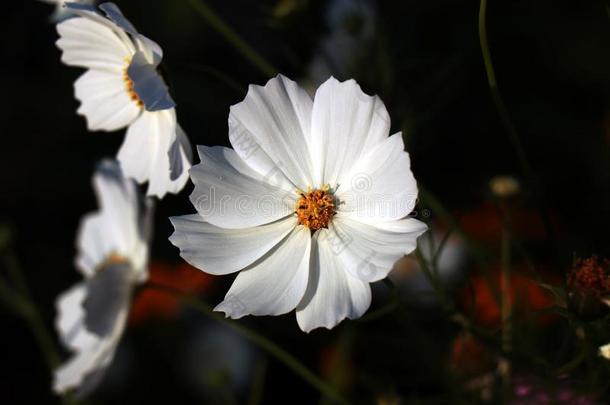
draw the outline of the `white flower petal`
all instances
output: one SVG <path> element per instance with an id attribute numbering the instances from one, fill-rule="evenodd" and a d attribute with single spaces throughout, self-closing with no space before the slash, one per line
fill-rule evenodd
<path id="1" fill-rule="evenodd" d="M 56 393 L 64 393 L 77 387 L 86 380 L 87 375 L 95 372 L 98 368 L 98 364 L 100 356 L 104 351 L 104 347 L 103 343 L 98 341 L 87 350 L 80 351 L 63 365 L 55 371 L 54 377 L 53 388 Z"/>
<path id="2" fill-rule="evenodd" d="M 69 360 L 55 371 L 53 386 L 54 391 L 58 393 L 64 393 L 70 390 L 78 389 L 77 396 L 82 397 L 86 395 L 95 388 L 100 381 L 105 371 L 111 362 L 124 329 L 128 312 L 123 310 L 118 318 L 113 331 L 110 335 L 102 339 L 97 339 L 81 349 Z"/>
<path id="3" fill-rule="evenodd" d="M 86 117 L 88 129 L 93 131 L 97 130 L 114 131 L 125 127 L 135 121 L 142 109 L 130 97 L 121 73 L 107 70 L 89 70 L 78 78 L 74 85 L 75 96 L 81 103 L 77 113 Z"/>
<path id="4" fill-rule="evenodd" d="M 169 218 L 176 229 L 169 240 L 180 249 L 180 254 L 187 262 L 209 274 L 219 275 L 231 273 L 242 269 L 256 261 L 281 241 L 296 225 L 296 218 L 290 217 L 270 224 L 244 229 L 226 229 L 217 227 L 205 222 L 199 214 Z"/>
<path id="5" fill-rule="evenodd" d="M 135 51 L 133 45 L 124 33 L 122 35 L 114 29 L 113 24 L 100 16 L 86 17 L 78 17 L 67 20 L 58 24 L 57 29 L 60 36 L 56 44 L 62 51 L 62 62 L 68 65 L 88 68 L 108 70 L 114 72 L 121 72 L 126 66 L 126 62 Z"/>
<path id="6" fill-rule="evenodd" d="M 138 51 L 133 56 L 130 64 L 127 70 L 128 77 L 133 82 L 133 90 L 144 105 L 145 109 L 151 112 L 164 110 L 176 107 L 176 105 L 169 93 L 167 85 L 157 70 L 157 67 L 148 60 L 142 51 Z"/>
<path id="7" fill-rule="evenodd" d="M 135 280 L 134 275 L 134 271 L 129 263 L 113 263 L 105 266 L 87 280 L 87 294 L 82 303 L 85 315 L 83 319 L 85 328 L 94 335 L 101 337 L 106 337 L 111 335 L 116 327 L 116 323 L 120 318 L 120 314 L 129 310 L 131 295 Z"/>
<path id="8" fill-rule="evenodd" d="M 353 319 L 359 318 L 370 307 L 371 293 L 369 283 L 353 277 L 346 272 L 337 257 L 328 241 L 328 229 L 321 229 L 314 236 L 308 286 L 304 297 L 297 307 L 296 315 L 298 324 L 303 331 L 308 332 L 319 327 L 330 329 L 346 318 Z"/>
<path id="9" fill-rule="evenodd" d="M 172 181 L 172 172 L 170 166 L 170 150 L 178 135 L 178 127 L 174 109 L 153 112 L 144 111 L 140 117 L 128 128 L 125 139 L 120 149 L 117 157 L 126 176 L 133 178 L 140 183 L 149 181 L 147 195 L 161 198 L 167 193 L 177 193 L 182 189 L 188 180 L 188 175 L 187 171 L 190 166 L 187 151 L 182 150 L 182 163 L 183 173 Z"/>
<path id="10" fill-rule="evenodd" d="M 404 145 L 400 132 L 386 139 L 356 161 L 335 194 L 339 201 L 338 211 L 350 215 L 354 218 L 363 221 L 379 221 L 396 220 L 407 216 L 414 208 L 418 194 L 416 182 L 410 169 L 410 161 L 408 153 L 404 151 Z"/>
<path id="11" fill-rule="evenodd" d="M 295 228 L 289 236 L 268 253 L 252 265 L 239 273 L 225 297 L 224 301 L 213 310 L 225 312 L 226 316 L 236 319 L 248 315 L 278 315 L 286 313 L 296 308 L 306 290 L 309 271 L 311 237 L 309 229 L 301 226 Z"/>
<path id="12" fill-rule="evenodd" d="M 191 167 L 191 162 L 190 153 L 180 146 L 180 155 L 182 172 L 176 176 L 176 172 L 172 170 L 170 162 L 170 154 L 171 144 L 167 145 L 163 141 L 163 148 L 159 149 L 159 153 L 157 157 L 158 164 L 153 168 L 153 172 L 150 177 L 147 192 L 147 196 L 155 196 L 162 199 L 166 193 L 177 194 L 184 188 L 189 178 L 189 170 Z"/>
<path id="13" fill-rule="evenodd" d="M 316 171 L 314 181 L 316 186 L 327 184 L 333 187 L 344 182 L 344 176 L 361 156 L 384 140 L 389 135 L 390 123 L 390 118 L 382 101 L 376 96 L 372 97 L 365 94 L 354 80 L 339 82 L 332 77 L 318 88 L 314 100 L 312 116 L 310 146 L 313 165 Z"/>
<path id="14" fill-rule="evenodd" d="M 130 269 L 124 265 L 116 265 L 99 271 L 91 278 L 65 293 L 58 299 L 59 318 L 57 322 L 62 340 L 76 353 L 71 359 L 55 371 L 54 390 L 59 393 L 78 388 L 78 395 L 83 396 L 96 387 L 112 359 L 125 327 L 128 313 L 133 281 Z"/>
<path id="15" fill-rule="evenodd" d="M 113 22 L 120 28 L 129 33 L 133 35 L 139 35 L 136 29 L 133 25 L 123 14 L 116 4 L 110 2 L 106 2 L 99 5 L 99 9 L 103 11 L 109 19 Z"/>
<path id="16" fill-rule="evenodd" d="M 201 216 L 208 222 L 219 227 L 237 229 L 260 225 L 276 221 L 293 213 L 297 195 L 266 183 L 260 174 L 255 171 L 249 166 L 231 149 L 223 147 L 211 147 L 198 146 L 201 163 L 191 169 L 191 177 L 195 187 L 190 197 L 191 201 Z"/>
<path id="17" fill-rule="evenodd" d="M 51 22 L 56 23 L 60 22 L 70 17 L 74 16 L 73 12 L 69 8 L 64 6 L 66 2 L 63 0 L 40 0 L 40 1 L 51 4 L 55 4 L 55 11 L 50 19 Z M 94 0 L 75 0 L 71 3 L 76 3 L 80 5 L 88 6 L 93 3 Z"/>
<path id="18" fill-rule="evenodd" d="M 426 224 L 415 219 L 409 218 L 396 221 L 381 222 L 366 224 L 341 215 L 336 215 L 327 235 L 327 242 L 342 264 L 342 268 L 346 269 L 352 276 L 367 282 L 372 282 L 380 280 L 386 277 L 393 267 L 394 263 L 406 254 L 410 253 L 416 248 L 417 238 L 427 230 Z"/>
<path id="19" fill-rule="evenodd" d="M 255 170 L 276 184 L 280 184 L 287 189 L 306 188 L 312 185 L 311 172 L 311 165 L 306 138 L 310 131 L 312 102 L 309 96 L 294 82 L 278 74 L 278 76 L 268 81 L 264 87 L 251 85 L 244 100 L 231 107 L 229 118 L 229 137 L 232 145 L 239 156 Z"/>
<path id="20" fill-rule="evenodd" d="M 144 218 L 139 213 L 139 202 L 135 185 L 130 181 L 124 178 L 116 162 L 110 161 L 103 161 L 98 167 L 93 178 L 94 189 L 100 206 L 100 210 L 83 218 L 80 225 L 77 238 L 78 255 L 76 261 L 77 267 L 86 275 L 90 276 L 94 273 L 96 268 L 113 255 L 117 255 L 129 261 L 137 271 L 145 271 L 148 252 L 145 238 L 143 234 Z"/>
<path id="21" fill-rule="evenodd" d="M 56 328 L 59 333 L 59 337 L 63 345 L 72 350 L 79 350 L 90 345 L 98 339 L 88 331 L 84 327 L 85 312 L 82 306 L 87 294 L 87 283 L 81 282 L 60 295 L 57 299 L 56 304 L 57 315 L 56 322 Z"/>
<path id="22" fill-rule="evenodd" d="M 79 252 L 75 261 L 76 266 L 85 276 L 92 275 L 99 263 L 101 263 L 108 257 L 108 253 L 114 251 L 114 245 L 106 243 L 102 237 L 109 229 L 104 218 L 98 213 L 85 215 L 81 220 L 78 232 L 77 241 L 77 247 Z"/>
<path id="23" fill-rule="evenodd" d="M 600 356 L 604 357 L 605 359 L 610 360 L 610 343 L 609 343 L 599 347 L 598 351 Z"/>
<path id="24" fill-rule="evenodd" d="M 176 180 L 186 172 L 187 172 L 190 167 L 190 162 L 192 162 L 192 147 L 188 138 L 182 128 L 177 123 L 176 132 L 176 138 L 170 148 L 169 154 L 170 166 L 170 180 Z"/>

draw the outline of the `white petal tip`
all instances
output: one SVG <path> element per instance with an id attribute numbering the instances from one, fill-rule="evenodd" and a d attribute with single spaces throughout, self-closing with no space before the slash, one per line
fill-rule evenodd
<path id="1" fill-rule="evenodd" d="M 217 305 L 213 310 L 215 312 L 221 312 L 225 314 L 225 318 L 238 319 L 243 317 L 248 314 L 245 307 L 237 297 L 233 296 L 229 297 L 226 297 L 224 301 Z"/>

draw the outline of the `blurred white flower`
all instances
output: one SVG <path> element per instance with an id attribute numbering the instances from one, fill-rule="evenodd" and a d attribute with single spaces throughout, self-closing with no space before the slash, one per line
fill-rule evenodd
<path id="1" fill-rule="evenodd" d="M 39 0 L 39 1 L 55 5 L 55 11 L 51 19 L 54 21 L 60 21 L 73 15 L 73 14 L 68 8 L 64 7 L 67 1 L 63 0 Z M 92 5 L 96 0 L 73 0 L 73 3 Z"/>
<path id="2" fill-rule="evenodd" d="M 171 219 L 176 230 L 170 239 L 181 251 L 182 257 L 193 265 L 211 274 L 220 275 L 240 271 L 223 301 L 216 309 L 235 319 L 247 315 L 280 315 L 295 309 L 299 326 L 306 332 L 319 327 L 332 328 L 345 318 L 358 318 L 369 308 L 371 297 L 370 283 L 385 278 L 395 262 L 416 247 L 416 238 L 426 230 L 426 225 L 408 216 L 417 199 L 417 186 L 410 169 L 410 163 L 400 132 L 389 137 L 390 118 L 381 99 L 365 95 L 354 80 L 339 82 L 332 78 L 319 87 L 313 100 L 294 82 L 280 75 L 267 83 L 265 87 L 251 85 L 244 101 L 231 107 L 229 118 L 229 136 L 233 148 L 199 146 L 200 163 L 190 171 L 195 187 L 190 199 L 199 213 Z"/>
<path id="3" fill-rule="evenodd" d="M 84 280 L 59 296 L 57 302 L 58 315 L 56 324 L 62 343 L 75 355 L 55 372 L 54 389 L 58 394 L 76 388 L 78 396 L 84 396 L 97 386 L 111 362 L 124 329 L 129 310 L 132 292 L 135 285 L 146 280 L 148 276 L 148 242 L 150 230 L 150 208 L 142 210 L 135 183 L 124 178 L 117 163 L 113 161 L 103 161 L 92 179 L 100 207 L 99 211 L 85 216 L 81 223 L 77 239 L 78 254 L 76 260 L 76 266 L 84 276 Z"/>
<path id="4" fill-rule="evenodd" d="M 330 75 L 336 75 L 340 77 L 351 77 L 358 66 L 362 65 L 361 60 L 375 33 L 377 22 L 377 13 L 374 5 L 368 0 L 333 0 L 326 3 L 326 10 L 325 17 L 329 32 L 322 40 L 308 68 L 308 81 L 316 87 Z"/>
<path id="5" fill-rule="evenodd" d="M 598 352 L 599 350 L 599 355 L 603 357 L 608 360 L 610 360 L 610 343 L 609 343 L 599 347 Z"/>
<path id="6" fill-rule="evenodd" d="M 453 286 L 464 277 L 468 256 L 463 240 L 457 235 L 448 235 L 446 230 L 433 224 L 427 235 L 418 241 L 418 246 L 434 277 L 446 288 Z M 411 302 L 423 306 L 433 306 L 439 304 L 438 297 L 435 293 L 433 287 L 417 261 L 411 257 L 404 257 L 396 263 L 393 270 L 389 276 L 402 294 Z"/>
<path id="7" fill-rule="evenodd" d="M 99 6 L 106 16 L 99 14 L 94 7 L 79 4 L 67 3 L 66 7 L 79 16 L 58 24 L 57 29 L 60 37 L 56 44 L 62 51 L 62 61 L 67 65 L 83 67 L 89 69 L 75 83 L 75 96 L 81 103 L 77 113 L 85 116 L 89 130 L 113 131 L 128 127 L 125 139 L 118 153 L 118 158 L 125 176 L 136 179 L 139 183 L 149 182 L 147 194 L 162 197 L 168 192 L 178 193 L 186 183 L 191 162 L 191 147 L 187 137 L 177 122 L 174 102 L 163 79 L 157 70 L 163 55 L 161 48 L 153 41 L 140 34 L 113 3 L 104 3 Z"/>

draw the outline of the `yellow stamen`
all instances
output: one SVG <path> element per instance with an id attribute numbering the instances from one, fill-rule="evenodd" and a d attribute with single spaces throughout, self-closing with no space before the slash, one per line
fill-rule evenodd
<path id="1" fill-rule="evenodd" d="M 126 258 L 118 254 L 113 252 L 101 263 L 97 266 L 96 271 L 97 272 L 102 271 L 111 266 L 115 265 L 128 264 L 129 262 Z"/>
<path id="2" fill-rule="evenodd" d="M 140 108 L 144 108 L 144 104 L 136 93 L 134 89 L 134 83 L 130 78 L 128 74 L 128 68 L 131 62 L 131 58 L 127 57 L 129 58 L 125 58 L 126 64 L 127 62 L 127 67 L 124 68 L 123 73 L 123 80 L 124 80 L 127 92 L 131 100 L 135 102 Z"/>
<path id="3" fill-rule="evenodd" d="M 310 190 L 306 193 L 298 190 L 301 197 L 297 202 L 295 211 L 298 218 L 298 223 L 307 227 L 312 230 L 317 230 L 321 228 L 327 228 L 335 213 L 335 206 L 333 196 L 329 192 L 329 187 L 325 186 L 321 189 Z"/>

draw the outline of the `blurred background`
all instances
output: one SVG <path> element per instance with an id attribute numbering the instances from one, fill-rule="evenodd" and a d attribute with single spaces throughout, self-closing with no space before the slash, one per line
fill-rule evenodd
<path id="1" fill-rule="evenodd" d="M 487 32 L 497 80 L 514 132 L 512 139 L 492 98 L 479 41 L 479 2 L 463 0 L 399 1 L 331 0 L 206 0 L 208 7 L 271 65 L 312 92 L 332 74 L 340 80 L 355 78 L 367 94 L 379 94 L 391 115 L 393 132 L 402 131 L 422 193 L 414 216 L 428 222 L 432 230 L 420 239 L 420 261 L 407 257 L 398 263 L 389 283 L 375 283 L 372 308 L 360 321 L 345 321 L 331 331 L 317 330 L 308 335 L 299 331 L 293 313 L 278 317 L 249 317 L 238 321 L 286 349 L 353 403 L 382 404 L 494 403 L 508 397 L 512 403 L 609 403 L 610 362 L 597 354 L 597 347 L 610 341 L 608 311 L 596 301 L 591 308 L 574 304 L 574 293 L 566 284 L 567 274 L 584 266 L 577 260 L 597 256 L 600 269 L 610 254 L 610 10 L 605 1 L 532 0 L 490 1 L 487 12 Z M 5 3 L 2 15 L 2 100 L 0 154 L 0 227 L 1 273 L 20 266 L 39 313 L 56 347 L 54 298 L 80 278 L 73 265 L 75 233 L 81 216 L 97 208 L 89 179 L 98 159 L 115 156 L 124 133 L 89 133 L 73 96 L 73 81 L 84 71 L 60 64 L 51 5 L 32 0 Z M 144 289 L 136 295 L 128 328 L 104 383 L 86 403 L 211 403 L 331 403 L 283 364 L 226 326 L 190 309 L 165 294 Z M 248 60 L 193 7 L 199 0 L 114 0 L 138 29 L 164 47 L 163 73 L 178 104 L 178 119 L 194 145 L 228 145 L 228 107 L 242 100 L 249 84 L 264 84 L 270 76 Z M 51 375 L 27 322 L 7 307 L 1 307 L 0 403 L 15 404 L 60 403 L 50 390 Z M 192 212 L 189 186 L 178 195 L 166 197 L 157 205 L 150 277 L 217 305 L 233 278 L 208 276 L 184 264 L 167 238 L 173 231 L 167 217 Z M 499 296 L 509 301 L 511 343 L 508 347 Z M 505 268 L 510 268 L 509 284 L 500 282 Z M 431 279 L 421 269 L 426 262 Z"/>

